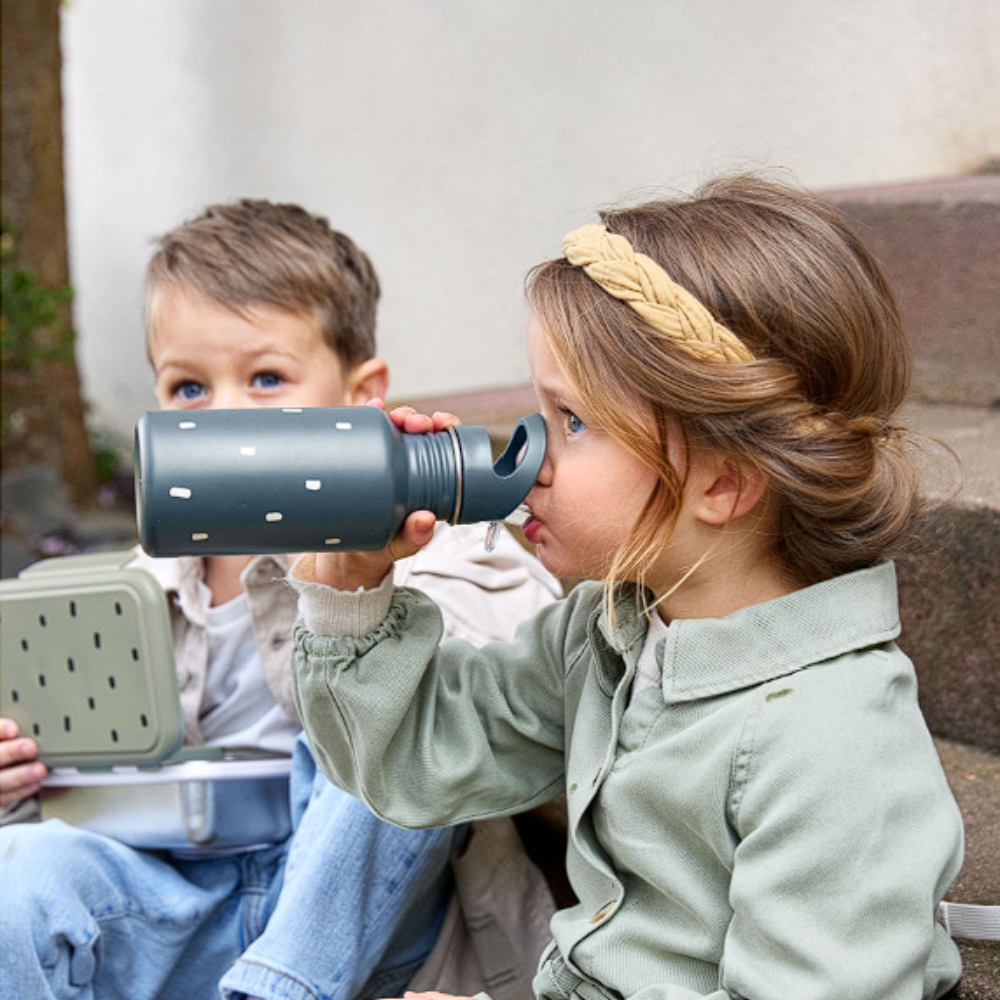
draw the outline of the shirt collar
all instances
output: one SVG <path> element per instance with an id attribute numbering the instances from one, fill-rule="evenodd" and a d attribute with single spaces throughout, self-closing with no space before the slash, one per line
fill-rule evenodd
<path id="1" fill-rule="evenodd" d="M 900 630 L 895 572 L 892 562 L 883 562 L 873 567 L 839 576 L 760 604 L 748 606 L 721 619 L 682 619 L 671 622 L 657 652 L 662 665 L 664 698 L 669 702 L 691 701 L 762 683 L 794 672 L 815 663 L 895 639 Z M 602 612 L 598 625 L 609 643 L 630 661 L 638 655 L 637 645 L 645 637 L 646 623 L 631 593 L 616 602 L 616 625 L 612 636 Z"/>

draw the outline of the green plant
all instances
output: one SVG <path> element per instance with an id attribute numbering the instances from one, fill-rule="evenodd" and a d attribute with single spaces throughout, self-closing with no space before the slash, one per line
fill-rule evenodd
<path id="1" fill-rule="evenodd" d="M 94 456 L 95 468 L 99 484 L 104 485 L 113 481 L 121 469 L 125 467 L 123 456 L 125 444 L 113 432 L 102 430 L 92 430 L 90 434 L 91 449 Z"/>
<path id="2" fill-rule="evenodd" d="M 61 323 L 61 306 L 73 298 L 71 286 L 44 287 L 39 285 L 30 269 L 20 266 L 17 240 L 4 221 L 0 220 L 0 269 L 2 273 L 0 321 L 2 332 L 2 364 L 6 371 L 28 371 L 52 361 L 72 361 L 74 336 L 72 328 Z"/>

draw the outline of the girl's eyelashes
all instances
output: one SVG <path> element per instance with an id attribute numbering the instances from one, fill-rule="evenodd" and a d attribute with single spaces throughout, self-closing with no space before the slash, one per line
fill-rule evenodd
<path id="1" fill-rule="evenodd" d="M 587 425 L 574 413 L 568 409 L 561 407 L 558 410 L 561 416 L 567 431 L 571 435 L 576 435 L 587 429 Z"/>

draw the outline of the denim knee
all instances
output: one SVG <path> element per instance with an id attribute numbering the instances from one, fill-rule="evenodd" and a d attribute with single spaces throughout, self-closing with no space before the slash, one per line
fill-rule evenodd
<path id="1" fill-rule="evenodd" d="M 72 847 L 77 831 L 60 823 L 17 824 L 0 829 L 0 883 L 4 888 L 4 900 L 0 910 L 0 938 L 3 942 L 0 977 L 13 996 L 52 997 L 76 996 L 93 978 L 96 966 L 95 947 L 100 934 L 99 924 L 75 891 L 74 881 L 81 873 L 81 856 Z"/>

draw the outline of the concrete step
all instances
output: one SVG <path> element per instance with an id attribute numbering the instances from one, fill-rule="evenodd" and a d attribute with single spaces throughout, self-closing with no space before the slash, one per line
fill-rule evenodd
<path id="1" fill-rule="evenodd" d="M 1000 833 L 1000 756 L 972 746 L 937 738 L 935 742 L 946 776 L 962 815 L 965 829 L 965 857 L 961 871 L 944 897 L 951 902 L 980 905 L 996 905 L 1000 897 L 1000 853 L 996 850 Z M 941 1000 L 996 1000 L 1000 995 L 1000 942 L 957 939 L 963 962 L 963 977 L 959 985 Z"/>
<path id="2" fill-rule="evenodd" d="M 898 560 L 900 599 L 903 632 L 899 642 L 918 666 L 921 705 L 934 734 L 1000 753 L 1000 410 L 915 403 L 906 406 L 903 419 L 914 431 L 951 448 L 959 466 L 942 450 L 928 450 L 923 465 L 924 493 L 938 502 L 937 508 L 922 518 L 910 550 Z"/>
<path id="3" fill-rule="evenodd" d="M 923 182 L 825 191 L 820 192 L 839 208 L 882 264 L 897 293 L 903 316 L 912 337 L 915 357 L 914 398 L 924 401 L 984 406 L 1000 405 L 1000 174 L 981 174 Z"/>
<path id="4" fill-rule="evenodd" d="M 923 462 L 924 492 L 931 496 L 943 499 L 952 498 L 966 505 L 1000 507 L 1000 409 L 942 404 L 930 404 L 912 400 L 903 407 L 901 414 L 903 423 L 916 434 L 941 443 L 954 451 L 958 464 L 946 453 L 930 445 Z"/>

